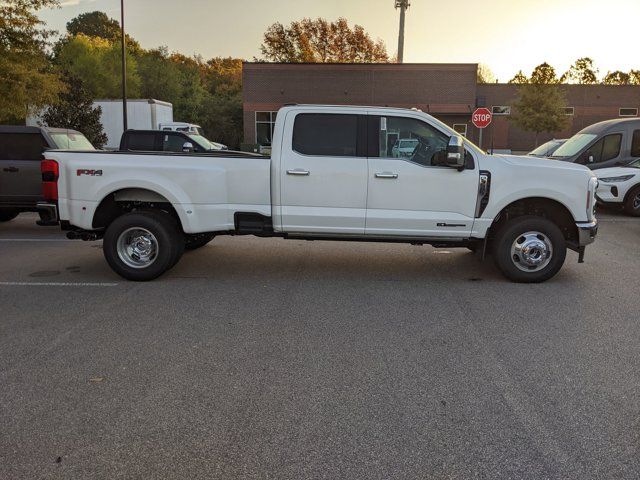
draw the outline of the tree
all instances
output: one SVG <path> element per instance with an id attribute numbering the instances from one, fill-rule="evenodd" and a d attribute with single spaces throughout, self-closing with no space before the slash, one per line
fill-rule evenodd
<path id="1" fill-rule="evenodd" d="M 565 114 L 566 100 L 563 93 L 558 85 L 539 83 L 519 86 L 517 98 L 512 105 L 515 112 L 508 118 L 523 130 L 535 133 L 535 145 L 538 146 L 538 135 L 543 132 L 556 132 L 561 131 L 567 126 L 568 118 Z"/>
<path id="2" fill-rule="evenodd" d="M 102 148 L 107 141 L 107 137 L 103 130 L 101 122 L 101 107 L 93 107 L 93 99 L 89 93 L 84 87 L 81 80 L 72 76 L 67 73 L 65 79 L 67 86 L 66 92 L 60 96 L 57 103 L 48 107 L 41 118 L 42 124 L 52 127 L 73 129 L 82 132 L 96 148 Z"/>
<path id="3" fill-rule="evenodd" d="M 533 84 L 555 84 L 559 83 L 555 70 L 552 66 L 545 62 L 535 67 L 532 73 L 529 81 Z"/>
<path id="4" fill-rule="evenodd" d="M 511 84 L 525 84 L 529 83 L 529 79 L 527 77 L 522 71 L 523 70 L 519 70 L 516 74 L 508 83 Z"/>
<path id="5" fill-rule="evenodd" d="M 81 14 L 74 18 L 66 24 L 67 33 L 71 36 L 82 34 L 89 37 L 98 37 L 114 43 L 121 41 L 121 29 L 118 21 L 108 17 L 103 11 L 94 11 Z M 138 42 L 127 34 L 125 35 L 127 46 L 134 52 L 138 52 L 141 50 Z"/>
<path id="6" fill-rule="evenodd" d="M 0 99 L 0 122 L 14 122 L 23 121 L 31 110 L 37 110 L 53 101 L 63 88 L 62 82 L 48 60 L 46 52 L 52 32 L 42 29 L 43 23 L 34 13 L 43 8 L 57 6 L 57 0 L 7 0 L 0 3 Z"/>
<path id="7" fill-rule="evenodd" d="M 340 18 L 334 22 L 329 22 L 325 19 L 319 18 L 313 20 L 309 18 L 305 18 L 300 21 L 293 21 L 288 28 L 279 23 L 274 23 L 266 30 L 260 50 L 266 61 L 299 63 L 304 62 L 325 63 L 329 62 L 344 63 L 365 63 L 388 62 L 389 58 L 384 44 L 380 39 L 374 42 L 360 25 L 355 25 L 352 29 L 345 18 Z"/>
<path id="8" fill-rule="evenodd" d="M 121 49 L 120 45 L 98 37 L 89 37 L 83 34 L 79 34 L 71 38 L 62 46 L 55 59 L 60 66 L 74 77 L 81 78 L 86 89 L 93 98 L 119 98 L 121 94 Z M 140 93 L 140 77 L 137 71 L 137 61 L 131 53 L 127 52 L 126 58 L 127 66 L 127 89 L 130 97 L 137 97 Z"/>
<path id="9" fill-rule="evenodd" d="M 628 85 L 631 83 L 631 79 L 630 75 L 624 72 L 617 70 L 619 71 L 609 72 L 607 74 L 603 80 L 603 84 L 608 85 Z"/>
<path id="10" fill-rule="evenodd" d="M 631 69 L 629 73 L 629 83 L 632 85 L 640 85 L 640 70 L 635 70 Z"/>
<path id="11" fill-rule="evenodd" d="M 482 84 L 495 83 L 496 81 L 495 76 L 491 70 L 487 65 L 480 63 L 477 68 L 477 83 Z"/>
<path id="12" fill-rule="evenodd" d="M 574 64 L 570 67 L 568 71 L 564 73 L 560 79 L 560 83 L 594 84 L 598 84 L 598 69 L 594 67 L 594 63 L 592 59 L 587 57 L 577 59 Z"/>

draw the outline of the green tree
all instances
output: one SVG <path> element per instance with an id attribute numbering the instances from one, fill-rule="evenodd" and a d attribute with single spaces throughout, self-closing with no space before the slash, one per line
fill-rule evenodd
<path id="1" fill-rule="evenodd" d="M 201 123 L 207 134 L 211 139 L 225 144 L 232 148 L 239 148 L 243 135 L 242 83 L 242 60 L 228 57 L 224 58 L 217 57 L 209 60 L 203 66 L 203 81 L 208 93 L 204 106 Z"/>
<path id="2" fill-rule="evenodd" d="M 576 60 L 569 70 L 562 75 L 560 79 L 560 83 L 594 84 L 598 84 L 598 69 L 595 68 L 593 60 L 587 56 Z"/>
<path id="3" fill-rule="evenodd" d="M 180 98 L 181 80 L 180 65 L 170 59 L 166 47 L 161 48 L 145 51 L 137 58 L 138 70 L 141 81 L 140 93 L 143 98 L 154 98 L 175 103 Z"/>
<path id="4" fill-rule="evenodd" d="M 0 99 L 0 122 L 22 122 L 30 112 L 37 110 L 54 101 L 58 94 L 63 89 L 63 85 L 48 59 L 46 53 L 51 32 L 42 28 L 44 24 L 35 13 L 42 8 L 57 6 L 58 2 L 54 0 L 6 0 L 0 3 Z"/>
<path id="5" fill-rule="evenodd" d="M 631 69 L 629 73 L 629 81 L 631 85 L 640 85 L 640 70 L 635 70 Z"/>
<path id="6" fill-rule="evenodd" d="M 98 37 L 114 43 L 120 42 L 121 38 L 121 29 L 118 21 L 109 17 L 103 11 L 94 11 L 81 14 L 74 18 L 66 24 L 67 33 L 71 36 L 82 34 L 91 37 Z M 134 53 L 141 53 L 141 48 L 139 43 L 127 34 L 125 35 L 127 47 Z"/>
<path id="7" fill-rule="evenodd" d="M 293 21 L 288 28 L 279 23 L 274 23 L 265 32 L 263 42 L 260 49 L 265 61 L 284 62 L 308 62 L 323 63 L 327 62 L 348 63 L 363 63 L 388 62 L 389 58 L 384 44 L 381 40 L 373 41 L 361 25 L 355 25 L 352 29 L 345 18 L 340 18 L 333 23 L 321 18 L 313 19 L 305 18 L 300 21 Z"/>
<path id="8" fill-rule="evenodd" d="M 529 82 L 533 84 L 555 84 L 559 83 L 554 67 L 545 62 L 535 67 L 530 77 Z"/>
<path id="9" fill-rule="evenodd" d="M 545 132 L 549 133 L 561 131 L 566 128 L 569 119 L 565 114 L 566 100 L 562 91 L 557 84 L 526 84 L 519 87 L 516 101 L 512 105 L 514 111 L 508 119 L 524 130 L 535 133 L 535 143 L 537 147 L 539 134 Z"/>
<path id="10" fill-rule="evenodd" d="M 519 70 L 516 74 L 508 83 L 511 84 L 525 84 L 529 83 L 529 79 L 527 77 L 522 71 L 523 70 Z"/>
<path id="11" fill-rule="evenodd" d="M 42 116 L 41 121 L 43 125 L 59 128 L 68 128 L 81 131 L 96 148 L 102 148 L 107 141 L 107 137 L 103 130 L 101 122 L 101 107 L 93 107 L 93 99 L 89 93 L 84 87 L 81 80 L 67 74 L 65 78 L 67 89 L 59 98 L 57 103 L 48 107 Z"/>
<path id="12" fill-rule="evenodd" d="M 98 37 L 89 37 L 83 34 L 79 34 L 74 37 L 70 37 L 57 54 L 56 61 L 61 67 L 72 75 L 83 80 L 84 86 L 93 98 L 119 98 L 121 94 L 121 50 L 120 45 Z M 137 61 L 131 53 L 127 52 L 126 60 L 127 64 L 127 90 L 130 97 L 140 96 L 140 77 L 137 71 Z"/>
<path id="13" fill-rule="evenodd" d="M 631 82 L 631 78 L 629 74 L 618 70 L 619 71 L 609 72 L 607 74 L 603 80 L 603 84 L 608 85 L 629 85 Z"/>
<path id="14" fill-rule="evenodd" d="M 494 74 L 488 66 L 482 63 L 479 63 L 477 69 L 477 83 L 482 84 L 495 83 L 496 79 Z"/>

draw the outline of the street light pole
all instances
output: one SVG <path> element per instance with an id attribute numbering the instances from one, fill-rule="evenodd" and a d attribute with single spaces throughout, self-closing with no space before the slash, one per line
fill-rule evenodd
<path id="1" fill-rule="evenodd" d="M 121 52 L 122 60 L 122 90 L 123 112 L 123 131 L 126 131 L 128 128 L 127 117 L 127 103 L 126 80 L 126 41 L 124 21 L 124 0 L 121 0 L 121 40 L 122 54 Z"/>
<path id="2" fill-rule="evenodd" d="M 403 63 L 404 43 L 405 18 L 405 14 L 410 5 L 410 0 L 395 0 L 395 8 L 400 10 L 400 20 L 399 29 L 398 44 L 397 63 Z"/>

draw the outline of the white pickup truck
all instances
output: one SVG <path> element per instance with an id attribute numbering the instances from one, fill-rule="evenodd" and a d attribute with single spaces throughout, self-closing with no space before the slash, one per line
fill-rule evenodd
<path id="1" fill-rule="evenodd" d="M 563 265 L 567 248 L 577 251 L 582 262 L 585 246 L 593 241 L 598 231 L 593 202 L 598 180 L 588 168 L 570 163 L 524 157 L 488 155 L 440 121 L 420 111 L 395 108 L 295 105 L 280 109 L 274 131 L 271 158 L 235 152 L 193 154 L 145 152 L 87 152 L 47 151 L 42 166 L 45 203 L 40 204 L 40 213 L 52 223 L 59 222 L 69 238 L 102 239 L 104 254 L 112 269 L 129 280 L 151 280 L 173 267 L 186 249 L 202 246 L 217 235 L 252 235 L 293 239 L 381 241 L 427 244 L 437 247 L 464 247 L 492 254 L 503 275 L 516 282 L 539 282 L 551 278 Z M 398 139 L 415 139 L 415 149 L 409 156 L 394 155 L 393 148 Z"/>

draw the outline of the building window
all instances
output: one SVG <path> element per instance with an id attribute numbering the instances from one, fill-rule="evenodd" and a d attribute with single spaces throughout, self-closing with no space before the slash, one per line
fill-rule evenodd
<path id="1" fill-rule="evenodd" d="M 571 116 L 575 115 L 574 114 L 574 107 L 565 107 L 564 110 L 564 115 Z"/>
<path id="2" fill-rule="evenodd" d="M 638 116 L 638 108 L 620 108 L 619 111 L 619 116 L 624 117 L 633 117 Z"/>
<path id="3" fill-rule="evenodd" d="M 466 123 L 464 124 L 453 124 L 453 130 L 462 135 L 466 137 L 467 133 L 467 125 Z"/>
<path id="4" fill-rule="evenodd" d="M 272 142 L 273 134 L 277 113 L 276 111 L 268 112 L 255 112 L 256 137 L 256 143 L 265 146 L 270 146 Z"/>
<path id="5" fill-rule="evenodd" d="M 492 114 L 495 115 L 510 115 L 511 111 L 510 110 L 510 106 L 493 106 L 492 109 Z"/>

